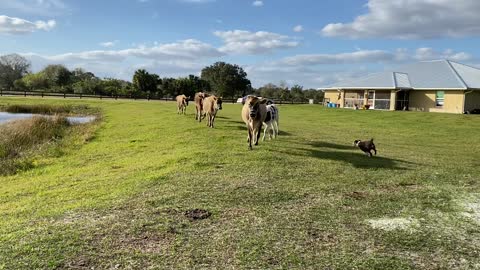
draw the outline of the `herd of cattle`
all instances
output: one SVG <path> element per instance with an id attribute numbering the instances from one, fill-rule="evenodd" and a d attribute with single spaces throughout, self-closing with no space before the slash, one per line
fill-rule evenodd
<path id="1" fill-rule="evenodd" d="M 249 149 L 252 149 L 252 144 L 257 145 L 261 134 L 262 126 L 264 129 L 263 141 L 265 139 L 267 132 L 270 138 L 276 138 L 279 133 L 279 114 L 278 109 L 274 104 L 270 104 L 268 99 L 261 98 L 250 95 L 244 99 L 244 103 L 241 114 L 243 120 L 247 126 L 248 134 L 248 139 Z M 194 99 L 196 112 L 194 118 L 200 122 L 203 118 L 207 118 L 207 126 L 213 128 L 216 115 L 218 111 L 222 109 L 222 97 L 218 97 L 214 95 L 209 95 L 202 92 L 195 93 Z M 190 97 L 184 95 L 180 95 L 176 97 L 178 111 L 176 112 L 179 114 L 186 114 L 186 108 L 188 105 Z"/>

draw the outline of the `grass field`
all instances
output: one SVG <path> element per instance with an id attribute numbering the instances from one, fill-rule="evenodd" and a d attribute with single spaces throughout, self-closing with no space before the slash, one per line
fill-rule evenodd
<path id="1" fill-rule="evenodd" d="M 59 155 L 38 158 L 33 169 L 11 176 L 0 177 L 0 269 L 351 269 L 480 269 L 480 118 L 476 116 L 405 112 L 359 111 L 323 108 L 315 105 L 280 105 L 280 138 L 262 143 L 249 152 L 246 140 L 247 131 L 240 117 L 241 105 L 225 104 L 216 121 L 215 130 L 194 121 L 193 106 L 188 107 L 186 116 L 177 115 L 175 103 L 132 101 L 102 101 L 14 98 L 0 98 L 0 104 L 85 104 L 102 109 L 103 119 L 93 137 L 85 141 L 72 140 Z M 379 156 L 369 158 L 351 146 L 354 139 L 375 138 Z M 184 215 L 190 209 L 204 209 L 212 214 L 205 220 L 192 220 Z"/>

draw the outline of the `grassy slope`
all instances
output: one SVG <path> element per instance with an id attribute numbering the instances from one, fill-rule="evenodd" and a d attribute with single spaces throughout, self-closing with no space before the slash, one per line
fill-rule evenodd
<path id="1" fill-rule="evenodd" d="M 15 176 L 0 178 L 0 268 L 97 268 L 214 268 L 346 268 L 369 269 L 450 268 L 466 269 L 480 266 L 480 228 L 462 214 L 461 202 L 479 194 L 480 156 L 480 120 L 475 116 L 423 113 L 338 110 L 306 105 L 280 107 L 282 133 L 278 140 L 262 143 L 252 151 L 247 151 L 246 130 L 240 119 L 240 105 L 225 104 L 213 130 L 194 121 L 193 106 L 188 106 L 188 116 L 175 115 L 175 103 L 128 101 L 89 101 L 1 98 L 0 103 L 85 103 L 103 108 L 104 121 L 93 139 L 82 147 L 68 148 L 62 156 L 39 160 L 37 168 Z M 420 225 L 416 230 L 387 232 L 372 229 L 365 220 L 386 217 L 417 218 Z M 354 139 L 375 137 L 380 156 L 369 159 L 350 146 Z M 191 222 L 182 213 L 192 208 L 204 208 L 214 213 L 209 219 Z"/>

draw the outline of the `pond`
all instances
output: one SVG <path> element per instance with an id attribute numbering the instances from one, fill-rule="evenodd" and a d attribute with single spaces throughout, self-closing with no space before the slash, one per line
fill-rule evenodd
<path id="1" fill-rule="evenodd" d="M 32 117 L 36 115 L 37 116 L 51 117 L 52 116 L 38 114 L 22 113 L 16 113 L 0 112 L 0 124 L 2 124 L 8 121 L 16 120 L 20 119 L 24 119 Z M 82 124 L 91 122 L 95 120 L 95 116 L 73 116 L 69 117 L 66 117 L 68 122 L 71 124 Z"/>

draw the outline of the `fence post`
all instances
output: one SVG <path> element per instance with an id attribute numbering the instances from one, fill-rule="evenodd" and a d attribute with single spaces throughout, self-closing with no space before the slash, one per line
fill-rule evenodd
<path id="1" fill-rule="evenodd" d="M 27 93 L 26 95 L 26 91 L 24 91 L 24 97 L 26 97 Z"/>
<path id="2" fill-rule="evenodd" d="M 0 89 L 0 96 L 4 95 L 3 94 L 3 89 Z"/>
<path id="3" fill-rule="evenodd" d="M 44 95 L 44 91 L 41 92 L 41 96 L 43 99 Z"/>
<path id="4" fill-rule="evenodd" d="M 147 97 L 147 101 L 150 101 L 150 94 L 148 94 Z"/>

